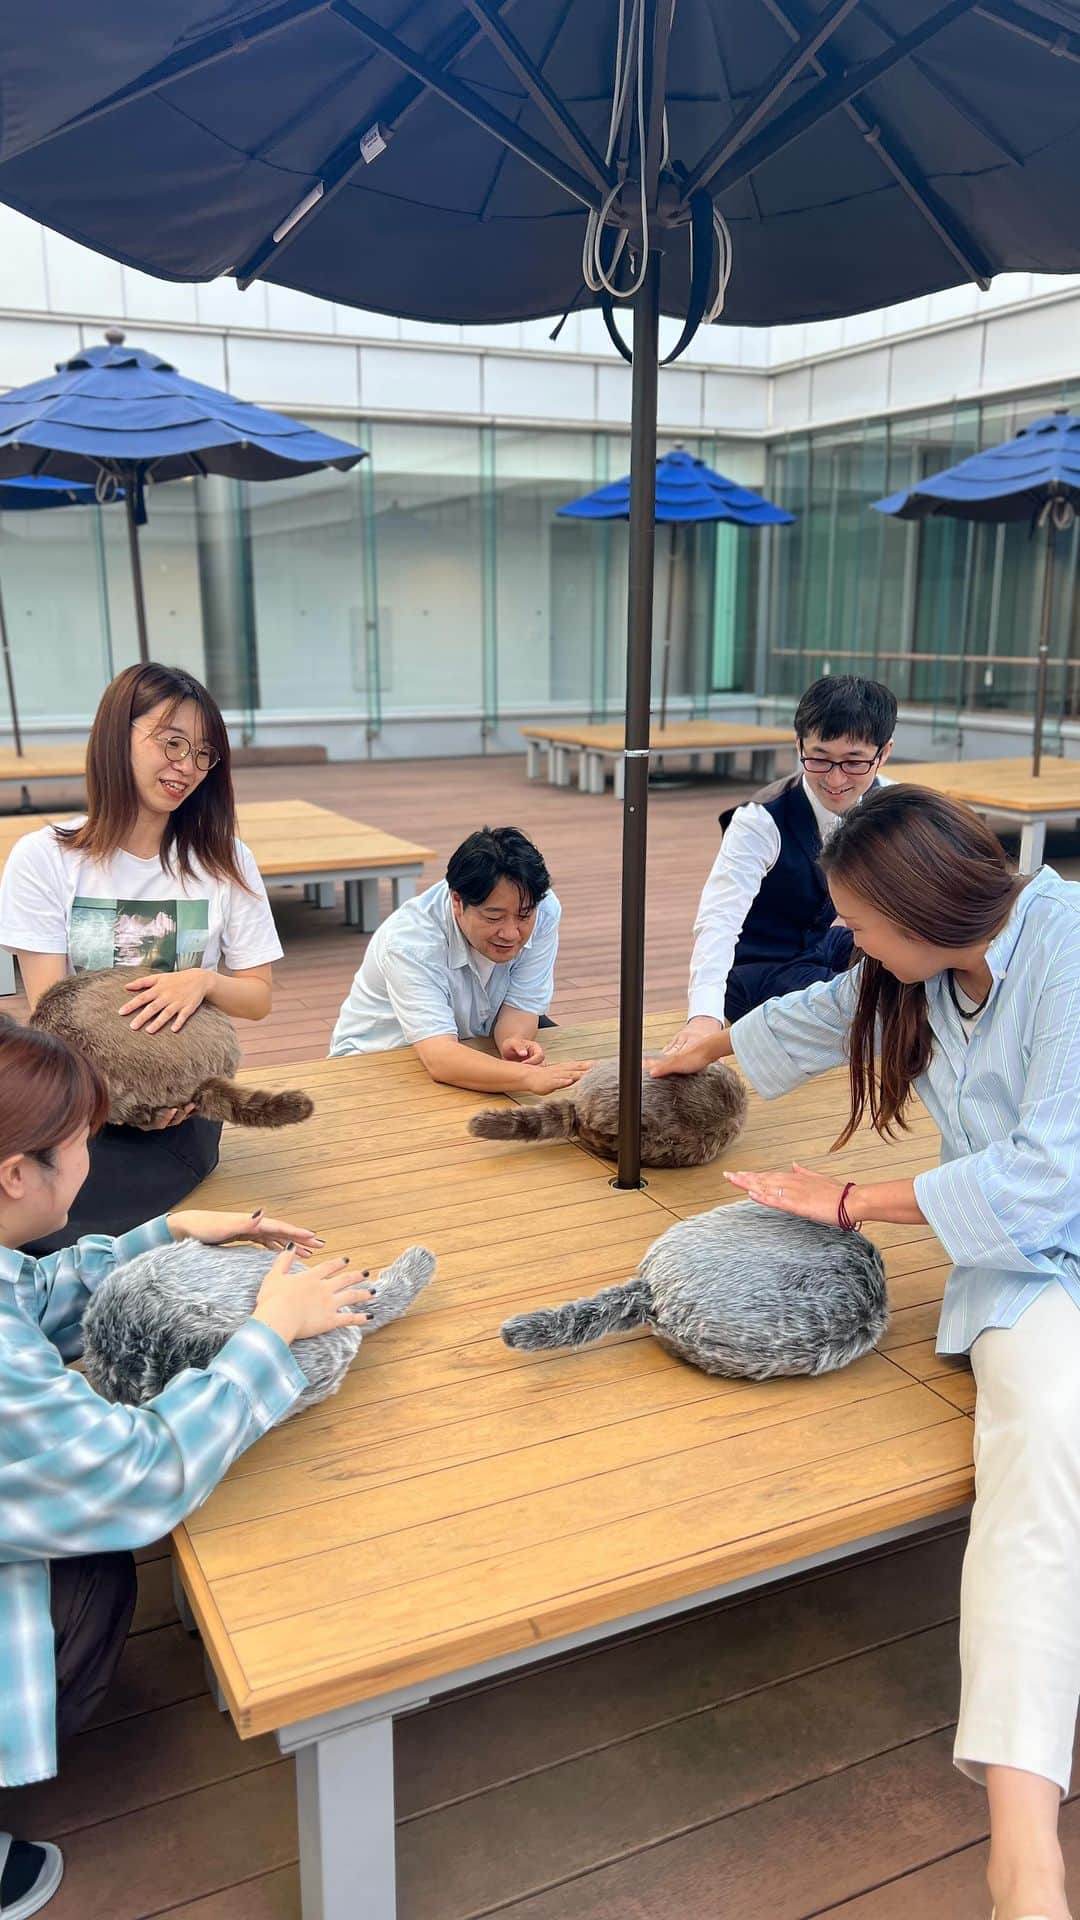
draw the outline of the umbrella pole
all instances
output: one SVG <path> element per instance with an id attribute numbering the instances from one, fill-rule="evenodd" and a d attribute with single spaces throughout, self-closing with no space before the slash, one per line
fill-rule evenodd
<path id="1" fill-rule="evenodd" d="M 140 662 L 146 664 L 150 659 L 142 568 L 136 517 L 135 486 L 129 482 L 125 487 L 125 508 L 127 524 L 129 551 Z"/>
<path id="2" fill-rule="evenodd" d="M 655 500 L 661 255 L 654 248 L 634 303 L 629 540 L 628 622 L 622 862 L 619 1081 L 619 1143 L 617 1188 L 640 1187 L 642 1031 L 644 988 L 645 904 L 653 594 L 655 553 Z"/>
<path id="3" fill-rule="evenodd" d="M 23 752 L 22 740 L 18 712 L 10 647 L 2 596 L 0 592 L 0 646 L 2 650 L 10 708 L 12 729 L 16 753 L 21 757 Z"/>
<path id="4" fill-rule="evenodd" d="M 665 637 L 662 670 L 660 721 L 661 731 L 666 727 L 674 599 L 674 591 L 677 545 L 677 525 L 673 521 L 670 525 L 666 603 Z"/>
<path id="5" fill-rule="evenodd" d="M 1047 545 L 1042 596 L 1035 705 L 1032 770 L 1033 777 L 1038 777 L 1040 773 L 1043 734 L 1048 684 L 1048 672 L 1055 542 L 1055 524 L 1052 511 L 1048 518 Z"/>

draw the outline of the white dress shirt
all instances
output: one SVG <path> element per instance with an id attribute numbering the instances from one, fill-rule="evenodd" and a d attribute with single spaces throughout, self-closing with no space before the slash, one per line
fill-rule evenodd
<path id="1" fill-rule="evenodd" d="M 743 925 L 764 880 L 780 856 L 781 838 L 777 825 L 764 806 L 751 802 L 736 808 L 701 896 L 694 928 L 695 940 L 690 970 L 689 1017 L 705 1015 L 722 1021 L 725 1016 L 726 985 Z M 823 844 L 835 831 L 841 818 L 824 807 L 803 777 L 802 787 L 814 814 Z"/>
<path id="2" fill-rule="evenodd" d="M 538 904 L 532 935 L 510 963 L 495 962 L 475 950 L 465 939 L 455 918 L 448 885 L 443 880 L 401 906 L 376 930 L 339 1015 L 331 1041 L 330 1056 L 383 1051 L 442 1036 L 464 1039 L 489 1034 L 504 1003 L 536 1016 L 546 1013 L 554 993 L 554 972 L 561 907 L 556 895 L 549 891 Z"/>

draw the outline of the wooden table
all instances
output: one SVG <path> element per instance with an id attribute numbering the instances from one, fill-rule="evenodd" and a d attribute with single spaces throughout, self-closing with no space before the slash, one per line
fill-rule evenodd
<path id="1" fill-rule="evenodd" d="M 1021 758 L 932 763 L 900 764 L 890 761 L 887 772 L 891 780 L 926 786 L 941 794 L 964 803 L 980 814 L 991 814 L 1021 827 L 1019 871 L 1026 874 L 1036 871 L 1042 861 L 1048 822 L 1059 819 L 1080 819 L 1080 759 L 1043 759 L 1039 776 L 1033 777 L 1028 761 Z"/>
<path id="2" fill-rule="evenodd" d="M 438 1254 L 437 1278 L 409 1315 L 365 1343 L 340 1393 L 258 1442 L 174 1537 L 180 1577 L 227 1706 L 242 1736 L 274 1731 L 282 1752 L 296 1755 L 304 1920 L 391 1920 L 394 1915 L 393 1720 L 440 1694 L 855 1550 L 961 1508 L 971 1494 L 971 1376 L 935 1356 L 932 1337 L 947 1263 L 927 1227 L 883 1227 L 896 1313 L 881 1350 L 833 1376 L 757 1384 L 709 1379 L 639 1332 L 573 1353 L 511 1353 L 498 1339 L 499 1322 L 530 1304 L 554 1303 L 628 1277 L 648 1244 L 678 1217 L 735 1197 L 716 1168 L 650 1175 L 647 1192 L 613 1191 L 610 1166 L 574 1146 L 472 1141 L 464 1132 L 467 1115 L 493 1099 L 431 1083 L 411 1050 L 258 1071 L 260 1085 L 305 1084 L 318 1103 L 312 1121 L 275 1137 L 227 1131 L 222 1165 L 199 1192 L 197 1205 L 266 1208 L 320 1228 L 329 1246 L 375 1268 L 418 1240 Z M 820 1162 L 841 1122 L 845 1088 L 835 1075 L 768 1107 L 757 1100 L 734 1156 L 745 1166 L 798 1156 Z M 860 1135 L 842 1162 L 863 1177 L 907 1174 L 936 1158 L 936 1136 L 925 1115 L 896 1147 Z M 616 1049 L 614 1022 L 546 1034 L 552 1054 L 602 1056 Z M 647 1022 L 647 1042 L 657 1048 L 682 1021 L 676 1013 Z"/>
<path id="3" fill-rule="evenodd" d="M 532 779 L 539 773 L 541 754 L 547 752 L 549 782 L 562 787 L 570 784 L 570 756 L 573 751 L 578 756 L 578 782 L 581 792 L 604 793 L 609 762 L 612 770 L 615 796 L 621 798 L 624 790 L 625 734 L 622 723 L 610 725 L 520 728 L 527 747 L 527 776 Z M 700 764 L 701 754 L 711 754 L 715 771 L 722 771 L 722 762 L 743 751 L 751 753 L 750 777 L 760 784 L 772 778 L 777 751 L 785 747 L 794 755 L 794 743 L 790 729 L 703 720 L 674 724 L 651 731 L 649 759 L 688 755 L 693 768 Z"/>
<path id="4" fill-rule="evenodd" d="M 380 899 L 380 880 L 389 879 L 393 909 L 414 894 L 423 863 L 434 857 L 431 849 L 401 839 L 304 800 L 239 803 L 237 810 L 239 836 L 248 844 L 263 879 L 273 885 L 303 884 L 309 898 L 321 907 L 333 906 L 337 884 L 344 886 L 346 923 L 364 932 L 372 931 L 385 916 Z M 0 871 L 15 842 L 45 823 L 60 823 L 79 816 L 45 813 L 30 818 L 0 817 Z M 0 949 L 0 995 L 15 992 L 14 967 L 11 954 Z"/>

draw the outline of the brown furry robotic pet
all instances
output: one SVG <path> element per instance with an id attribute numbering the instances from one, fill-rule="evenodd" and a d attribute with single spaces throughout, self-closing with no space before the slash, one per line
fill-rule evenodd
<path id="1" fill-rule="evenodd" d="M 675 1168 L 702 1165 L 714 1160 L 737 1136 L 745 1122 L 748 1100 L 742 1080 L 731 1070 L 719 1062 L 699 1073 L 654 1079 L 644 1073 L 642 1088 L 641 1159 L 643 1166 Z M 469 1118 L 468 1132 L 484 1139 L 571 1140 L 608 1159 L 616 1157 L 618 1149 L 618 1062 L 609 1060 L 591 1067 L 565 1097 L 553 1098 L 539 1104 L 485 1109 Z"/>
<path id="2" fill-rule="evenodd" d="M 239 1064 L 240 1048 L 231 1020 L 219 1010 L 203 1003 L 179 1032 L 135 1030 L 119 1015 L 127 1000 L 123 970 L 108 969 L 71 975 L 53 985 L 43 994 L 30 1018 L 30 1025 L 67 1040 L 103 1073 L 110 1091 L 109 1122 L 147 1129 L 168 1109 L 192 1104 L 197 1116 L 244 1126 L 277 1128 L 308 1119 L 315 1107 L 307 1094 L 297 1089 L 272 1092 L 238 1086 L 232 1078 Z"/>

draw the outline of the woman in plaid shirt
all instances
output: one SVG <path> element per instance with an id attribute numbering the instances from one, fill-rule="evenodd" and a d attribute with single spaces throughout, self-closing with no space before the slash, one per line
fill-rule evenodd
<path id="1" fill-rule="evenodd" d="M 56 1771 L 56 1745 L 93 1714 L 111 1678 L 126 1635 L 136 1592 L 131 1549 L 158 1539 L 202 1503 L 236 1457 L 286 1412 L 307 1384 L 288 1348 L 298 1339 L 371 1318 L 362 1308 L 371 1293 L 348 1278 L 346 1257 L 290 1273 L 296 1255 L 307 1257 L 322 1243 L 311 1231 L 261 1216 L 188 1210 L 164 1215 L 121 1236 L 92 1235 L 40 1260 L 14 1250 L 61 1228 L 87 1171 L 87 1140 L 108 1111 L 105 1087 L 94 1069 L 63 1042 L 0 1016 L 0 1788 L 46 1779 Z M 263 1283 L 254 1312 L 205 1370 L 187 1370 L 140 1410 L 109 1404 L 64 1362 L 81 1351 L 81 1317 L 91 1295 L 116 1265 L 158 1244 L 186 1237 L 216 1245 L 238 1237 L 281 1250 Z M 0 1830 L 0 1920 L 28 1920 L 48 1903 L 62 1879 L 63 1861 L 55 1845 L 19 1840 Z"/>

